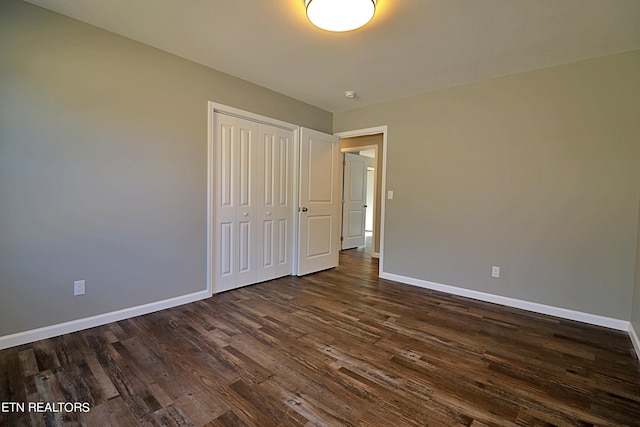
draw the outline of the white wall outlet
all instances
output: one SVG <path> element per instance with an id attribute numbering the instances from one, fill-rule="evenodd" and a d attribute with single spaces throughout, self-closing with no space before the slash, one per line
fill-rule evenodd
<path id="1" fill-rule="evenodd" d="M 74 296 L 82 295 L 85 294 L 85 280 L 76 280 L 78 281 L 74 281 Z"/>
<path id="2" fill-rule="evenodd" d="M 494 278 L 499 278 L 500 276 L 500 267 L 498 266 L 492 266 L 491 276 Z"/>
<path id="3" fill-rule="evenodd" d="M 388 199 L 391 200 L 394 198 L 394 192 L 393 190 L 389 190 L 388 193 Z"/>

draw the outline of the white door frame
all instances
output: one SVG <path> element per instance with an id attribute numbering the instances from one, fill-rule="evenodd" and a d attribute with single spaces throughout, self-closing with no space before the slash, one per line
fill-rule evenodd
<path id="1" fill-rule="evenodd" d="M 382 147 L 382 161 L 381 196 L 380 223 L 380 242 L 379 265 L 379 275 L 383 272 L 384 248 L 384 241 L 386 194 L 386 175 L 387 153 L 387 141 L 388 125 L 381 126 L 335 133 L 335 135 L 341 138 L 346 138 L 378 134 L 382 134 L 383 138 Z M 357 147 L 358 152 L 361 148 Z"/>
<path id="2" fill-rule="evenodd" d="M 216 197 L 215 190 L 216 160 L 215 156 L 216 146 L 214 123 L 214 114 L 219 113 L 289 130 L 294 132 L 293 151 L 293 159 L 297 159 L 299 155 L 299 126 L 265 116 L 210 101 L 208 101 L 208 142 L 207 165 L 207 292 L 209 296 L 213 296 L 214 286 L 215 246 L 214 232 L 215 228 L 214 216 L 216 211 L 215 206 Z M 298 183 L 299 167 L 298 162 L 294 161 L 293 171 L 292 194 L 294 198 L 292 205 L 293 230 L 291 246 L 291 258 L 293 271 L 297 268 L 297 239 L 298 217 L 297 213 L 298 201 Z"/>

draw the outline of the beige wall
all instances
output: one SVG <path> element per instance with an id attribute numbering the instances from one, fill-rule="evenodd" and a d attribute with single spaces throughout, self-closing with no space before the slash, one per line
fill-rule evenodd
<path id="1" fill-rule="evenodd" d="M 486 81 L 373 106 L 334 114 L 334 133 L 388 124 L 387 189 L 395 191 L 395 198 L 386 202 L 384 268 L 386 272 L 464 288 L 629 321 L 637 258 L 638 199 L 640 184 L 640 50 L 622 54 Z M 492 264 L 502 267 L 501 279 L 490 278 Z"/>
<path id="2" fill-rule="evenodd" d="M 230 76 L 37 7 L 13 0 L 0 1 L 0 336 L 82 318 L 201 291 L 206 287 L 207 141 L 207 101 L 213 101 L 322 131 L 332 131 L 332 114 Z M 86 279 L 86 296 L 72 297 L 73 280 Z"/>
<path id="3" fill-rule="evenodd" d="M 341 138 L 340 142 L 341 146 L 341 149 L 358 147 L 373 146 L 378 146 L 375 170 L 376 168 L 376 186 L 375 203 L 374 226 L 374 231 L 373 252 L 380 254 L 380 240 L 381 208 L 382 171 L 383 149 L 383 138 L 382 134 L 376 134 L 374 135 L 368 135 L 346 138 Z"/>

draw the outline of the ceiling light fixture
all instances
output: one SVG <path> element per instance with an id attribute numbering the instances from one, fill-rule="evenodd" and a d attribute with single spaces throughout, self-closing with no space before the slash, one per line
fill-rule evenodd
<path id="1" fill-rule="evenodd" d="M 341 32 L 354 30 L 363 26 L 369 22 L 375 14 L 376 0 L 305 0 L 307 17 L 316 26 L 322 29 L 335 32 Z"/>

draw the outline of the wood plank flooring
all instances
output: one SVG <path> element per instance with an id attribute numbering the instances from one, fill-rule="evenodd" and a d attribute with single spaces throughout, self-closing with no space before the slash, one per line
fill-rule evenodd
<path id="1" fill-rule="evenodd" d="M 220 294 L 207 300 L 47 340 L 0 351 L 0 402 L 87 402 L 91 410 L 62 412 L 12 411 L 0 412 L 0 425 L 5 426 L 369 426 L 640 426 L 640 367 L 626 333 L 512 309 L 377 279 L 377 263 L 358 249 L 342 253 L 340 267 L 301 278 L 289 277 Z"/>

